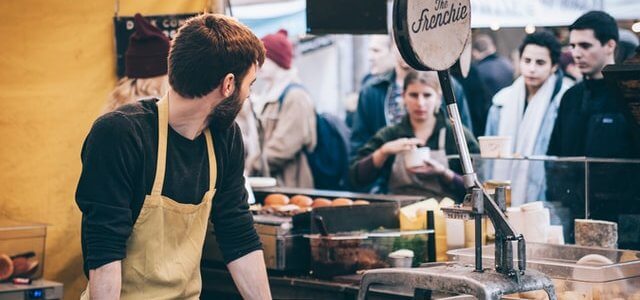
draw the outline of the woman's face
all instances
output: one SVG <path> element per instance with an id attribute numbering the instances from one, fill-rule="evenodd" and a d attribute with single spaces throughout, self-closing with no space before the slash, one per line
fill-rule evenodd
<path id="1" fill-rule="evenodd" d="M 420 82 L 413 82 L 407 86 L 403 94 L 403 97 L 407 111 L 411 120 L 414 121 L 424 121 L 434 116 L 435 113 L 439 106 L 441 100 L 441 96 L 435 89 L 430 86 Z"/>
<path id="2" fill-rule="evenodd" d="M 525 82 L 526 87 L 540 88 L 547 79 L 556 71 L 556 65 L 553 65 L 551 59 L 550 52 L 548 48 L 533 44 L 529 44 L 523 49 L 520 61 L 520 70 Z"/>

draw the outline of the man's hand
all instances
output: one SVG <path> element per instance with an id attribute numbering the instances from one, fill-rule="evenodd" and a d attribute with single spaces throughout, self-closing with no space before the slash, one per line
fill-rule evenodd
<path id="1" fill-rule="evenodd" d="M 270 300 L 271 298 L 270 289 L 267 276 L 263 252 L 262 250 L 257 250 L 235 260 L 228 264 L 227 266 L 238 289 L 243 299 L 254 300 Z"/>
<path id="2" fill-rule="evenodd" d="M 106 299 L 111 300 L 120 298 L 121 286 L 121 260 L 111 262 L 100 267 L 89 271 L 89 279 L 90 300 L 99 300 Z"/>

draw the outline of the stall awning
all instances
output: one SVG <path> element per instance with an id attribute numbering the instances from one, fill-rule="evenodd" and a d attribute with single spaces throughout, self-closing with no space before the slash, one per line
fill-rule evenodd
<path id="1" fill-rule="evenodd" d="M 541 26 L 565 26 L 569 25 L 585 12 L 592 10 L 604 10 L 619 20 L 632 20 L 640 18 L 640 1 L 633 0 L 513 0 L 471 0 L 472 12 L 472 27 L 478 28 L 483 27 L 524 27 L 528 25 Z"/>

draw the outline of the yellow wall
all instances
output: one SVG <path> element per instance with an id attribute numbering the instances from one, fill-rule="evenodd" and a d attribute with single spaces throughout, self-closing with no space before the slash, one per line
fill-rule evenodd
<path id="1" fill-rule="evenodd" d="M 79 156 L 82 143 L 93 121 L 100 111 L 108 93 L 116 82 L 113 23 L 114 0 L 73 1 L 69 0 L 1 0 L 0 5 L 0 214 L 16 219 L 50 223 L 46 244 L 45 278 L 65 283 L 65 299 L 77 299 L 86 282 L 81 270 L 80 231 L 80 214 L 73 198 L 81 166 Z M 207 0 L 120 0 L 120 15 L 131 15 L 138 11 L 144 14 L 164 14 L 202 11 Z"/>

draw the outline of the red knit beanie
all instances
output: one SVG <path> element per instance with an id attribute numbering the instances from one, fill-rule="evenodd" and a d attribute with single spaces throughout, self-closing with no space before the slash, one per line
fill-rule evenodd
<path id="1" fill-rule="evenodd" d="M 278 65 L 282 68 L 286 69 L 290 69 L 293 55 L 293 47 L 291 43 L 287 37 L 288 35 L 286 30 L 282 29 L 275 33 L 267 35 L 262 38 L 262 41 L 265 47 L 266 51 L 266 57 L 274 61 Z"/>
<path id="2" fill-rule="evenodd" d="M 138 13 L 134 16 L 135 26 L 135 32 L 130 36 L 128 47 L 125 53 L 125 75 L 130 78 L 148 78 L 167 74 L 167 61 L 170 43 L 168 38 L 156 27 L 151 24 Z"/>

